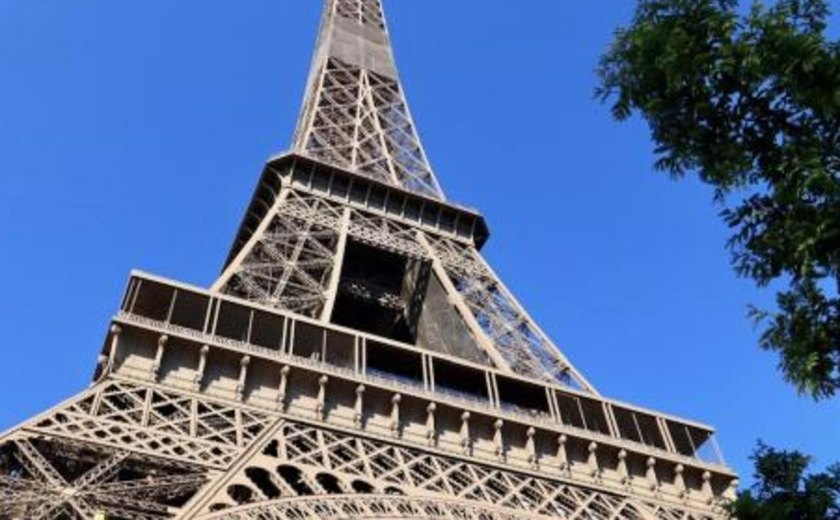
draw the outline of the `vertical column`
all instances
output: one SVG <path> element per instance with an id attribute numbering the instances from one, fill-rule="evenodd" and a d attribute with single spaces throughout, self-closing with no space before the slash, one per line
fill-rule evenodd
<path id="1" fill-rule="evenodd" d="M 262 238 L 265 234 L 268 227 L 275 217 L 277 210 L 287 199 L 290 190 L 284 186 L 274 202 L 273 207 L 266 214 L 245 245 L 240 250 L 237 255 L 211 287 L 211 291 L 220 292 L 228 284 L 235 273 L 241 269 L 243 263 L 253 248 Z"/>
<path id="2" fill-rule="evenodd" d="M 332 315 L 336 300 L 349 232 L 349 227 L 351 215 L 351 208 L 345 207 L 343 211 L 338 230 L 339 236 L 330 277 L 325 295 L 325 301 L 320 318 L 322 322 L 329 322 Z"/>
<path id="3" fill-rule="evenodd" d="M 432 269 L 446 291 L 450 301 L 459 312 L 470 330 L 472 336 L 493 361 L 498 368 L 510 368 L 506 360 L 501 356 L 484 331 L 460 293 L 454 285 L 441 260 L 434 249 L 430 244 L 424 233 L 417 231 L 417 240 L 423 247 L 432 261 Z"/>

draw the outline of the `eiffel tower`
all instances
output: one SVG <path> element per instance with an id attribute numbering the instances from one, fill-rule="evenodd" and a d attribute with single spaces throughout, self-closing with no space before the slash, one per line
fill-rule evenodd
<path id="1" fill-rule="evenodd" d="M 697 520 L 721 518 L 738 482 L 717 453 L 712 427 L 604 398 L 545 335 L 478 253 L 489 234 L 481 214 L 447 201 L 422 148 L 399 80 L 380 0 L 327 0 L 304 103 L 291 151 L 268 160 L 219 279 L 208 290 L 140 272 L 131 272 L 121 304 L 109 325 L 90 388 L 0 436 L 0 519 L 311 519 L 392 518 L 441 519 Z"/>

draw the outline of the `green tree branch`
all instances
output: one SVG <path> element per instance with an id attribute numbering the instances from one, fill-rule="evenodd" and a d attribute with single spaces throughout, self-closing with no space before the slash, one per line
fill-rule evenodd
<path id="1" fill-rule="evenodd" d="M 655 146 L 657 168 L 677 179 L 693 173 L 715 189 L 715 200 L 723 206 L 722 217 L 733 232 L 728 244 L 735 272 L 763 287 L 773 282 L 790 285 L 776 294 L 776 309 L 750 312 L 764 324 L 760 347 L 779 353 L 782 373 L 798 390 L 820 400 L 840 391 L 840 44 L 825 37 L 828 4 L 823 0 L 781 0 L 769 7 L 756 1 L 746 15 L 739 15 L 736 0 L 640 0 L 632 24 L 617 31 L 612 45 L 600 60 L 597 97 L 611 104 L 613 116 L 621 121 L 639 113 L 648 123 Z"/>

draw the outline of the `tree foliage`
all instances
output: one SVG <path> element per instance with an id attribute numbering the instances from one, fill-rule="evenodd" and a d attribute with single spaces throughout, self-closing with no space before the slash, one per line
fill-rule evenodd
<path id="1" fill-rule="evenodd" d="M 755 466 L 755 484 L 752 489 L 741 493 L 732 508 L 732 514 L 741 520 L 840 520 L 840 464 L 828 468 L 825 472 L 806 475 L 805 473 L 811 463 L 811 458 L 798 452 L 778 451 L 760 443 L 752 458 Z"/>
<path id="2" fill-rule="evenodd" d="M 760 346 L 780 353 L 780 370 L 800 391 L 822 399 L 840 390 L 840 146 L 840 45 L 825 35 L 829 10 L 825 0 L 782 0 L 768 7 L 758 2 L 741 14 L 737 0 L 640 0 L 632 24 L 618 31 L 611 46 L 600 62 L 598 97 L 611 103 L 614 116 L 621 121 L 638 112 L 648 122 L 656 145 L 657 167 L 677 178 L 692 174 L 714 187 L 716 200 L 723 205 L 722 216 L 733 232 L 728 244 L 737 274 L 754 279 L 760 286 L 778 285 L 777 308 L 768 312 L 751 308 L 751 314 L 765 325 Z"/>

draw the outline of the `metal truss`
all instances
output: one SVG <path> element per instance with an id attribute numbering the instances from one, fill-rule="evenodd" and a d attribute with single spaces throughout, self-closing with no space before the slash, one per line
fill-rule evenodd
<path id="1" fill-rule="evenodd" d="M 214 287 L 226 293 L 269 306 L 313 317 L 328 316 L 343 258 L 343 245 L 348 238 L 413 259 L 440 262 L 442 278 L 448 278 L 449 300 L 461 303 L 462 313 L 490 356 L 500 365 L 522 375 L 559 382 L 575 388 L 595 393 L 594 388 L 551 342 L 484 261 L 473 244 L 429 233 L 411 223 L 369 212 L 300 189 L 284 188 L 263 223 Z"/>
<path id="2" fill-rule="evenodd" d="M 297 152 L 340 167 L 420 194 L 439 199 L 444 198 L 418 137 L 398 78 L 379 0 L 332 0 L 328 3 L 311 74 L 303 112 L 296 131 L 294 148 Z M 375 49 L 365 53 L 359 49 Z"/>
<path id="3" fill-rule="evenodd" d="M 6 474 L 0 476 L 0 518 L 71 518 L 92 519 L 98 514 L 105 514 L 109 518 L 156 520 L 170 517 L 172 509 L 190 497 L 208 481 L 204 468 L 174 465 L 168 460 L 133 454 L 127 451 L 105 449 L 97 445 L 21 435 L 4 444 L 2 450 Z"/>
<path id="4" fill-rule="evenodd" d="M 152 457 L 164 457 L 174 462 L 214 469 L 224 469 L 239 456 L 243 448 L 266 428 L 271 421 L 270 417 L 260 413 L 203 400 L 195 397 L 120 381 L 110 381 L 98 385 L 28 423 L 23 427 L 27 432 L 50 437 L 64 437 L 76 442 L 91 443 L 114 450 L 127 450 Z"/>
<path id="5" fill-rule="evenodd" d="M 458 293 L 469 308 L 477 323 L 495 348 L 505 359 L 509 367 L 517 373 L 541 379 L 555 380 L 586 391 L 595 392 L 594 388 L 574 367 L 541 330 L 472 246 L 448 238 L 429 236 L 429 242 L 432 252 L 440 261 Z"/>
<path id="6" fill-rule="evenodd" d="M 365 500 L 365 495 L 388 494 L 398 504 L 409 497 L 434 498 L 467 507 L 470 515 L 487 508 L 495 509 L 486 518 L 530 517 L 603 520 L 706 520 L 710 517 L 671 506 L 667 507 L 605 492 L 435 454 L 421 450 L 293 422 L 283 422 L 261 447 L 242 459 L 236 471 L 219 480 L 201 502 L 204 513 L 226 511 L 217 518 L 251 518 L 250 514 L 259 510 L 269 518 L 321 518 L 309 510 L 309 496 L 325 497 L 335 495 L 336 503 L 349 504 L 353 500 Z M 358 497 L 344 497 L 352 492 Z M 328 519 L 334 513 L 325 511 Z M 335 506 L 325 506 L 327 511 Z"/>
<path id="7" fill-rule="evenodd" d="M 335 202 L 301 190 L 285 189 L 261 227 L 241 253 L 240 258 L 231 265 L 215 284 L 215 288 L 225 293 L 265 305 L 316 318 L 322 315 L 331 295 L 335 290 L 336 277 L 341 266 L 342 245 L 348 237 L 367 244 L 411 258 L 423 258 L 427 253 L 418 241 L 413 228 L 381 216 L 342 206 Z"/>
<path id="8" fill-rule="evenodd" d="M 266 416 L 159 390 L 119 381 L 108 381 L 100 384 L 23 425 L 0 439 L 0 518 L 53 519 L 92 519 L 99 514 L 111 519 L 153 520 L 169 518 L 215 475 L 215 470 L 226 468 L 242 451 L 243 447 L 267 427 Z"/>
<path id="9" fill-rule="evenodd" d="M 224 275 L 218 284 L 223 292 L 273 307 L 279 308 L 311 317 L 318 317 L 324 307 L 330 279 L 334 269 L 341 230 L 342 208 L 338 205 L 321 198 L 294 191 L 286 190 L 279 201 L 274 212 L 266 217 L 266 225 L 251 244 L 245 257 Z"/>
<path id="10" fill-rule="evenodd" d="M 312 518 L 324 519 L 373 518 L 389 519 L 396 518 L 415 518 L 449 520 L 537 520 L 543 517 L 514 512 L 481 504 L 444 499 L 437 497 L 411 497 L 388 495 L 357 495 L 353 496 L 337 496 L 285 499 L 250 506 L 246 506 L 208 516 L 207 519 L 228 520 L 278 520 Z"/>
<path id="11" fill-rule="evenodd" d="M 380 249 L 393 252 L 409 258 L 420 259 L 425 259 L 428 255 L 422 244 L 418 241 L 415 228 L 389 218 L 353 209 L 351 213 L 349 233 L 354 239 L 368 244 Z"/>
<path id="12" fill-rule="evenodd" d="M 431 518 L 531 518 L 550 517 L 574 520 L 707 520 L 715 517 L 670 504 L 656 503 L 533 474 L 453 456 L 389 440 L 286 420 L 278 413 L 259 413 L 240 403 L 226 403 L 196 395 L 111 378 L 0 438 L 0 518 L 55 518 L 88 519 L 103 513 L 108 519 L 221 518 L 350 518 L 380 512 L 380 518 L 409 517 L 423 510 Z"/>
<path id="13" fill-rule="evenodd" d="M 385 23 L 380 0 L 338 0 L 335 4 L 335 9 L 337 14 L 365 26 L 381 29 L 385 29 Z"/>
<path id="14" fill-rule="evenodd" d="M 499 520 L 558 518 L 569 520 L 713 520 L 720 516 L 721 493 L 713 494 L 710 472 L 704 474 L 703 501 L 690 497 L 681 464 L 674 465 L 675 494 L 659 493 L 653 461 L 647 464 L 655 486 L 643 494 L 624 480 L 605 487 L 594 441 L 587 446 L 588 460 L 567 458 L 565 434 L 558 438 L 558 467 L 540 467 L 533 426 L 524 431 L 521 464 L 505 455 L 503 410 L 488 406 L 476 427 L 494 418 L 496 457 L 480 459 L 471 449 L 470 412 L 445 397 L 440 418 L 458 431 L 459 448 L 448 450 L 436 441 L 435 397 L 412 410 L 416 386 L 403 385 L 404 396 L 381 391 L 369 375 L 359 382 L 372 343 L 342 332 L 346 352 L 364 353 L 362 363 L 329 369 L 304 333 L 296 341 L 315 354 L 303 365 L 272 367 L 277 350 L 241 351 L 247 345 L 231 336 L 210 341 L 225 307 L 236 297 L 326 322 L 347 303 L 335 304 L 340 288 L 355 307 L 362 301 L 407 330 L 427 317 L 437 325 L 463 318 L 456 331 L 439 340 L 451 343 L 475 341 L 501 370 L 561 383 L 593 393 L 597 392 L 550 341 L 477 252 L 487 238 L 486 225 L 474 212 L 446 203 L 420 143 L 395 66 L 380 0 L 328 0 L 291 161 L 307 162 L 303 155 L 337 168 L 315 165 L 307 182 L 293 168 L 264 177 L 269 195 L 255 196 L 256 209 L 249 220 L 225 270 L 210 292 L 197 298 L 209 305 L 177 307 L 178 288 L 169 301 L 168 329 L 162 332 L 157 297 L 150 297 L 135 323 L 147 324 L 120 339 L 120 326 L 113 327 L 91 388 L 0 437 L 0 519 L 158 520 L 167 518 L 292 519 L 409 518 Z M 418 349 L 404 343 L 424 336 L 391 332 L 388 346 L 378 344 L 379 353 Z M 326 410 L 328 397 L 348 410 L 347 423 L 333 422 Z M 359 426 L 369 399 L 380 399 L 366 421 L 390 421 L 379 429 Z M 427 434 L 423 438 L 402 434 L 401 412 Z M 426 373 L 444 365 L 422 352 L 422 381 L 436 381 Z M 619 451 L 616 472 L 629 478 L 626 450 Z M 246 399 L 246 389 L 253 395 L 270 395 L 268 408 L 258 399 Z M 192 315 L 169 324 L 176 307 Z M 558 391 L 546 393 L 559 418 Z M 329 356 L 338 352 L 325 348 L 328 334 L 322 333 L 320 346 Z M 247 335 L 258 311 L 248 308 Z M 325 188 L 316 182 L 322 170 L 329 170 Z M 346 252 L 352 269 L 342 278 Z M 285 324 L 277 333 L 286 349 Z M 484 371 L 489 388 L 498 378 Z M 141 291 L 139 282 L 134 287 L 133 307 Z M 433 383 L 422 391 L 444 392 Z M 298 367 L 318 367 L 312 375 Z M 376 249 L 389 257 L 375 259 Z M 229 317 L 231 328 L 242 324 Z"/>
<path id="15" fill-rule="evenodd" d="M 118 380 L 108 380 L 34 419 L 0 438 L 0 519 L 92 519 L 100 514 L 111 520 L 155 520 L 173 517 L 201 488 L 238 459 L 247 447 L 277 419 L 242 408 Z"/>
<path id="16" fill-rule="evenodd" d="M 310 105 L 310 112 L 304 118 L 306 127 L 300 130 L 296 150 L 314 158 L 421 194 L 438 198 L 443 197 L 417 137 L 399 82 L 344 62 L 336 58 L 329 58 L 323 67 L 317 93 L 309 93 L 317 97 Z"/>

